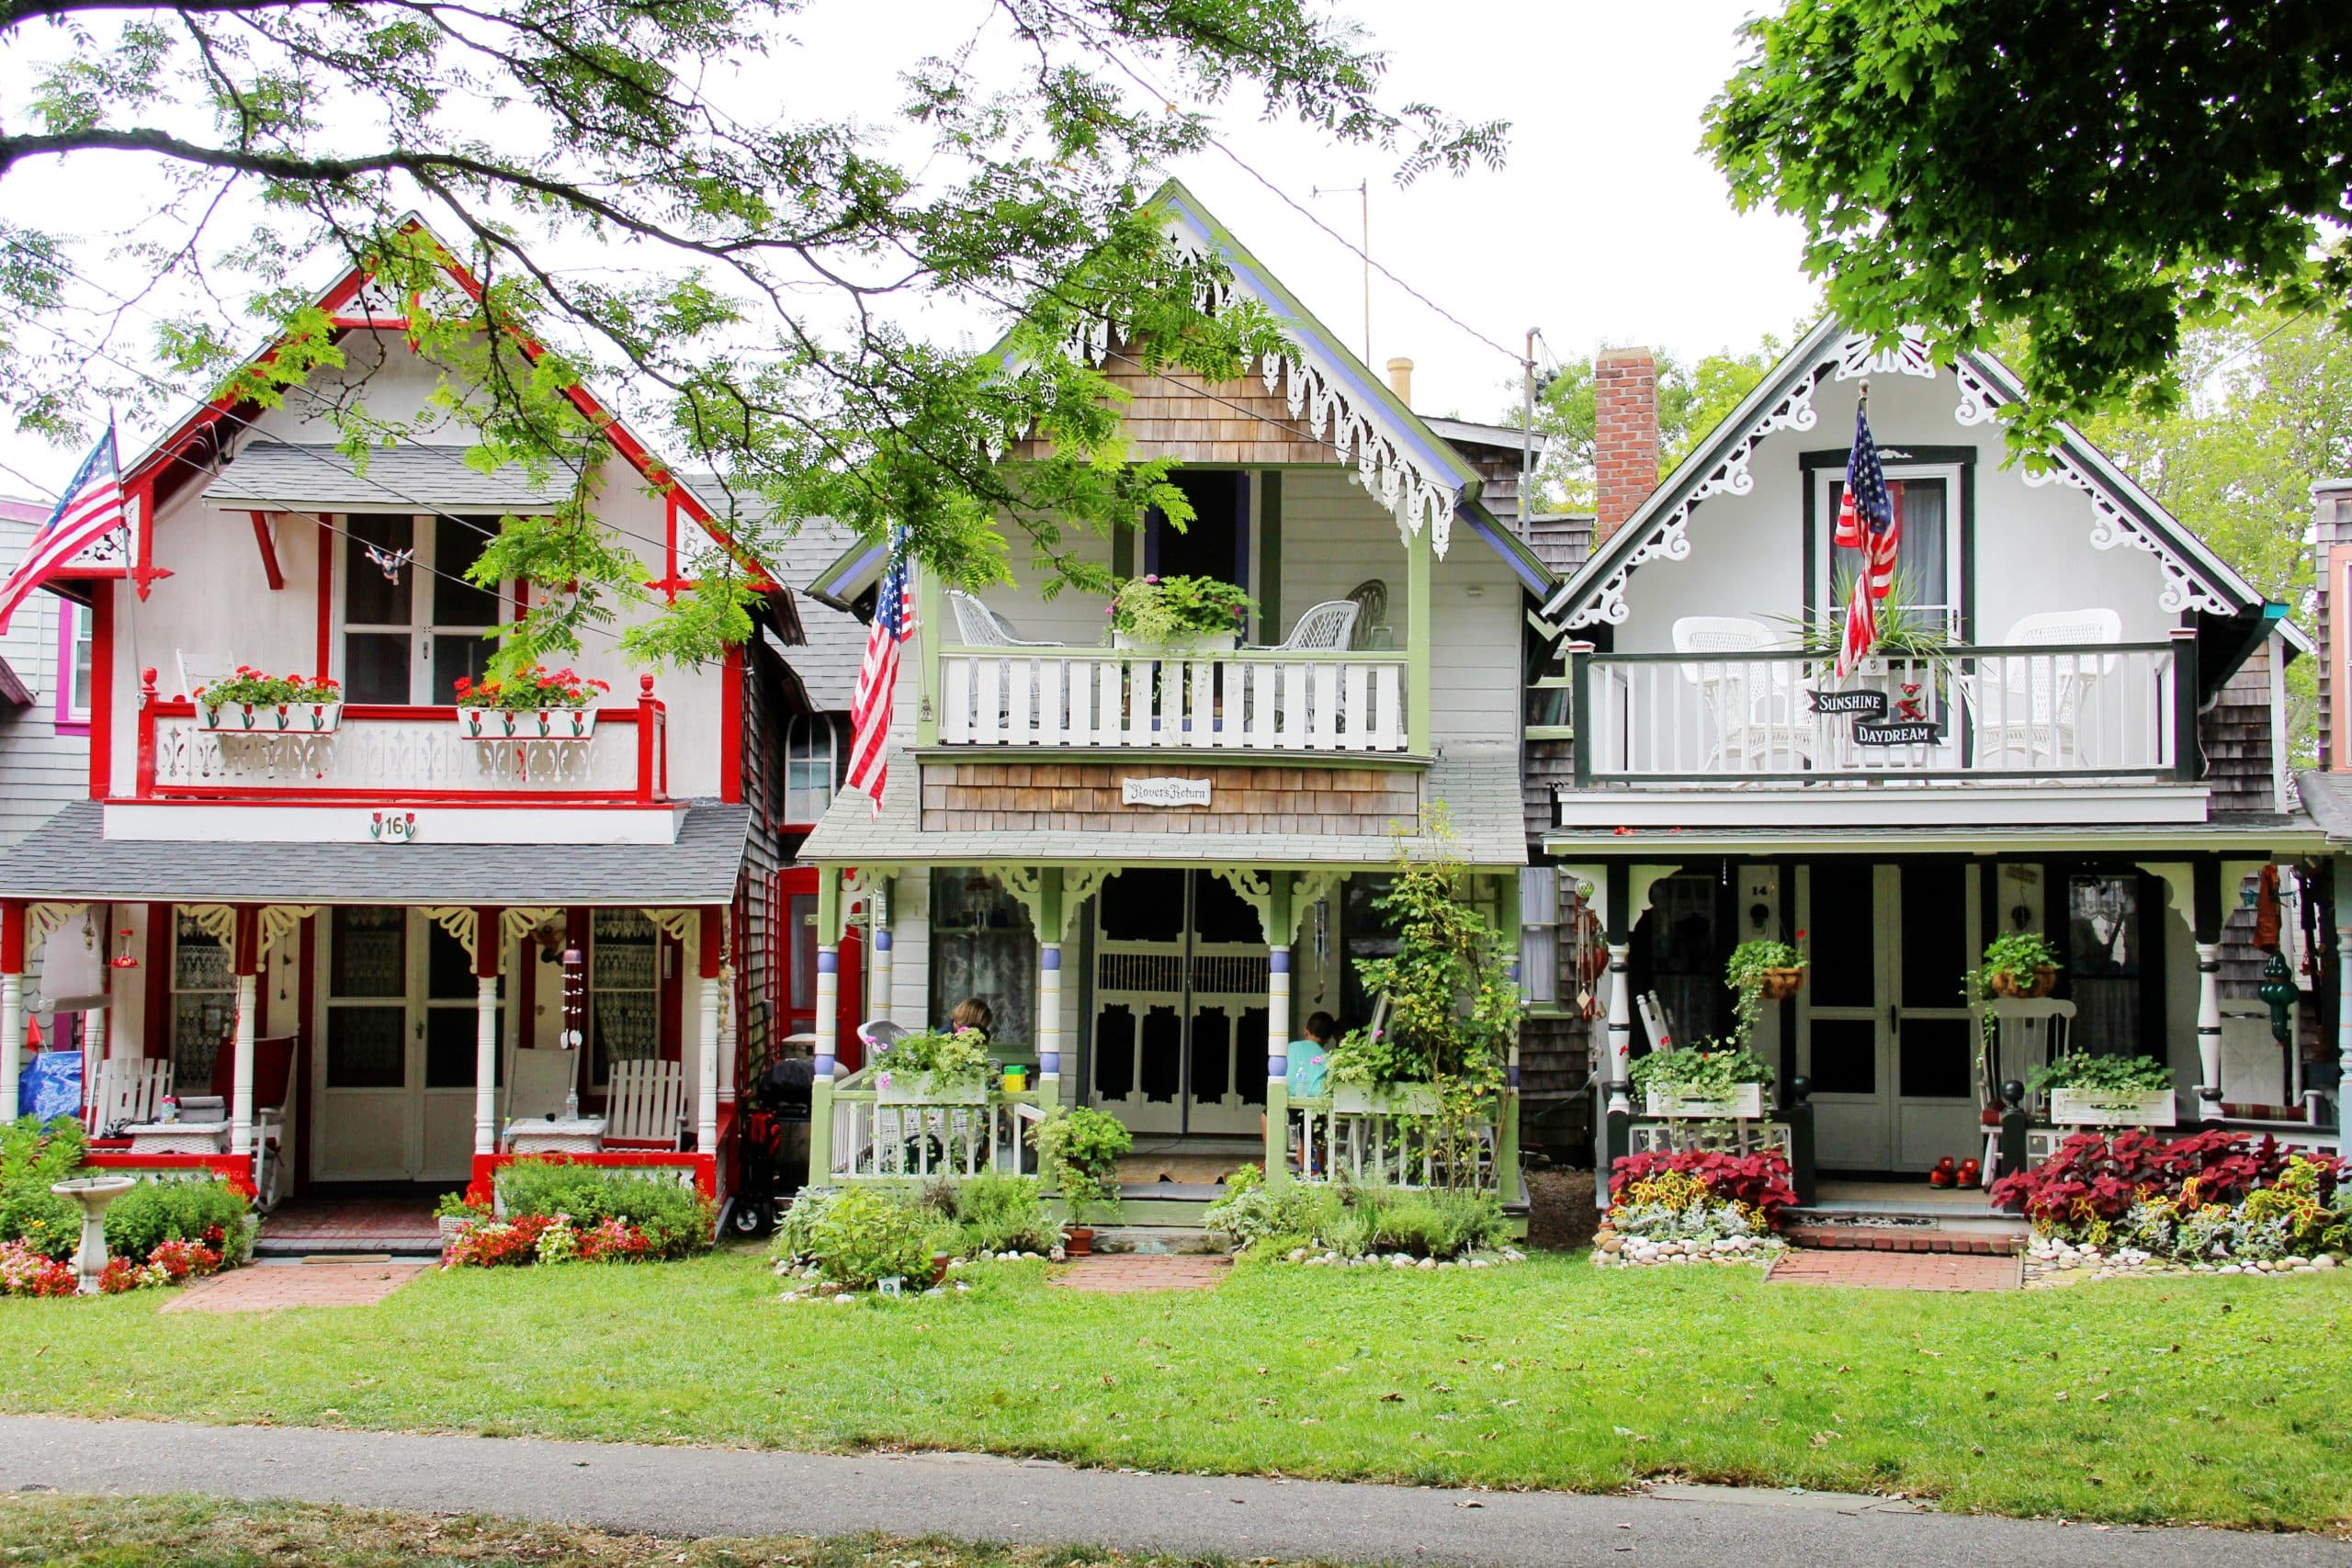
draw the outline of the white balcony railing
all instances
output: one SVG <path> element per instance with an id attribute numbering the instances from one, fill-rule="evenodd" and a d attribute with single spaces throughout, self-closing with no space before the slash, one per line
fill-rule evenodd
<path id="1" fill-rule="evenodd" d="M 1975 780 L 2014 784 L 2105 779 L 2171 779 L 2194 763 L 2194 642 L 2182 637 L 2158 643 L 1952 648 L 1931 658 L 1873 657 L 1840 682 L 1831 657 L 1795 653 L 1602 654 L 1573 649 L 1571 664 L 1578 784 L 1670 786 L 1730 782 L 1811 785 L 1918 784 Z"/>
<path id="2" fill-rule="evenodd" d="M 943 745 L 1149 747 L 1320 752 L 1400 752 L 1408 748 L 1404 692 L 1406 660 L 1400 653 L 1250 649 L 1182 655 L 1115 649 L 945 649 L 939 658 L 938 741 Z"/>

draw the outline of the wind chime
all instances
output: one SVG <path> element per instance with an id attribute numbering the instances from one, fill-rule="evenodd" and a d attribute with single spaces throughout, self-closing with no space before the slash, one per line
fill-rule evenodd
<path id="1" fill-rule="evenodd" d="M 577 942 L 567 942 L 561 956 L 563 1023 L 560 1042 L 564 1051 L 579 1053 L 584 1043 L 586 981 L 584 955 Z M 565 1104 L 566 1120 L 579 1119 L 579 1056 L 574 1055 Z"/>

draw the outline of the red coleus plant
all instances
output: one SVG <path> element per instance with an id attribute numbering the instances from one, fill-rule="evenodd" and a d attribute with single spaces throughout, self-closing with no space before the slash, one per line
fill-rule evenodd
<path id="1" fill-rule="evenodd" d="M 559 707 L 578 708 L 588 706 L 599 694 L 610 692 L 607 682 L 582 677 L 569 668 L 550 671 L 539 666 L 530 666 L 503 680 L 487 680 L 478 682 L 461 676 L 453 682 L 456 706 L 525 711 Z"/>
<path id="2" fill-rule="evenodd" d="M 1630 1186 L 1667 1170 L 1697 1178 L 1719 1201 L 1742 1202 L 1760 1212 L 1771 1229 L 1779 1230 L 1782 1213 L 1796 1203 L 1788 1159 L 1774 1150 L 1741 1156 L 1711 1151 L 1696 1150 L 1668 1153 L 1643 1153 L 1622 1157 L 1612 1163 L 1609 1190 L 1613 1205 Z"/>
<path id="3" fill-rule="evenodd" d="M 2256 1188 L 2273 1183 L 2293 1156 L 2272 1138 L 2215 1129 L 2168 1141 L 2136 1128 L 2109 1137 L 2095 1132 L 2075 1134 L 2040 1166 L 2000 1179 L 1989 1191 L 1993 1204 L 2046 1224 L 2089 1219 L 2120 1220 L 2140 1198 L 2186 1201 L 2186 1206 L 2235 1204 Z M 2330 1198 L 2345 1172 L 2336 1163 L 2324 1161 L 2322 1198 Z"/>

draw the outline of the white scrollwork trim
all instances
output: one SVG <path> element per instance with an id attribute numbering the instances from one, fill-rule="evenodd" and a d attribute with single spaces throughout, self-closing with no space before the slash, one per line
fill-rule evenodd
<path id="1" fill-rule="evenodd" d="M 25 919 L 25 942 L 28 953 L 43 944 L 51 934 L 65 926 L 76 914 L 86 913 L 90 906 L 82 903 L 40 902 L 28 905 Z"/>
<path id="2" fill-rule="evenodd" d="M 1966 427 L 1993 423 L 2003 401 L 1997 390 L 1986 380 L 1973 371 L 1963 358 L 1955 367 L 1960 395 L 1954 412 L 1955 423 Z"/>
<path id="3" fill-rule="evenodd" d="M 1857 333 L 1846 334 L 1838 344 L 1836 378 L 1842 381 L 1875 374 L 1907 376 L 1933 380 L 1938 373 L 1922 332 L 1916 328 L 1905 328 L 1895 344 L 1883 349 L 1875 346 L 1871 335 Z"/>
<path id="4" fill-rule="evenodd" d="M 2088 542 L 2102 552 L 2127 545 L 2153 556 L 2165 583 L 2159 599 L 2162 609 L 2173 613 L 2199 610 L 2220 615 L 2235 615 L 2237 607 L 2225 601 L 2191 570 L 2190 565 L 2153 534 L 2112 493 L 2071 454 L 2062 449 L 2048 455 L 2047 466 L 2038 471 L 2029 467 L 2022 470 L 2026 484 L 2038 488 L 2060 482 L 2086 493 L 2094 515 Z"/>
<path id="5" fill-rule="evenodd" d="M 258 919 L 260 956 L 266 956 L 277 942 L 298 931 L 304 920 L 318 913 L 321 906 L 291 906 L 272 905 L 262 908 Z"/>
<path id="6" fill-rule="evenodd" d="M 460 943 L 469 956 L 475 953 L 479 922 L 477 911 L 472 907 L 426 907 L 419 912 L 439 926 Z"/>

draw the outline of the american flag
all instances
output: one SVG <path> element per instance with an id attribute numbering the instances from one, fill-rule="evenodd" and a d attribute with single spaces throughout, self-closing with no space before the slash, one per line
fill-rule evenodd
<path id="1" fill-rule="evenodd" d="M 846 784 L 849 789 L 868 795 L 875 816 L 880 813 L 888 776 L 888 750 L 895 685 L 901 648 L 915 629 L 905 553 L 906 531 L 899 528 L 891 540 L 889 562 L 879 586 L 876 604 L 852 705 L 853 739 Z"/>
<path id="2" fill-rule="evenodd" d="M 1855 434 L 1834 539 L 1835 547 L 1859 550 L 1862 558 L 1855 578 L 1837 667 L 1838 677 L 1842 680 L 1874 649 L 1879 637 L 1875 605 L 1890 593 L 1899 547 L 1900 528 L 1877 448 L 1867 418 L 1866 407 L 1858 405 Z"/>
<path id="3" fill-rule="evenodd" d="M 16 610 L 30 593 L 91 544 L 117 528 L 126 526 L 127 513 L 119 474 L 114 427 L 112 423 L 85 459 L 54 511 L 32 538 L 22 560 L 0 587 L 0 635 L 6 632 Z"/>

